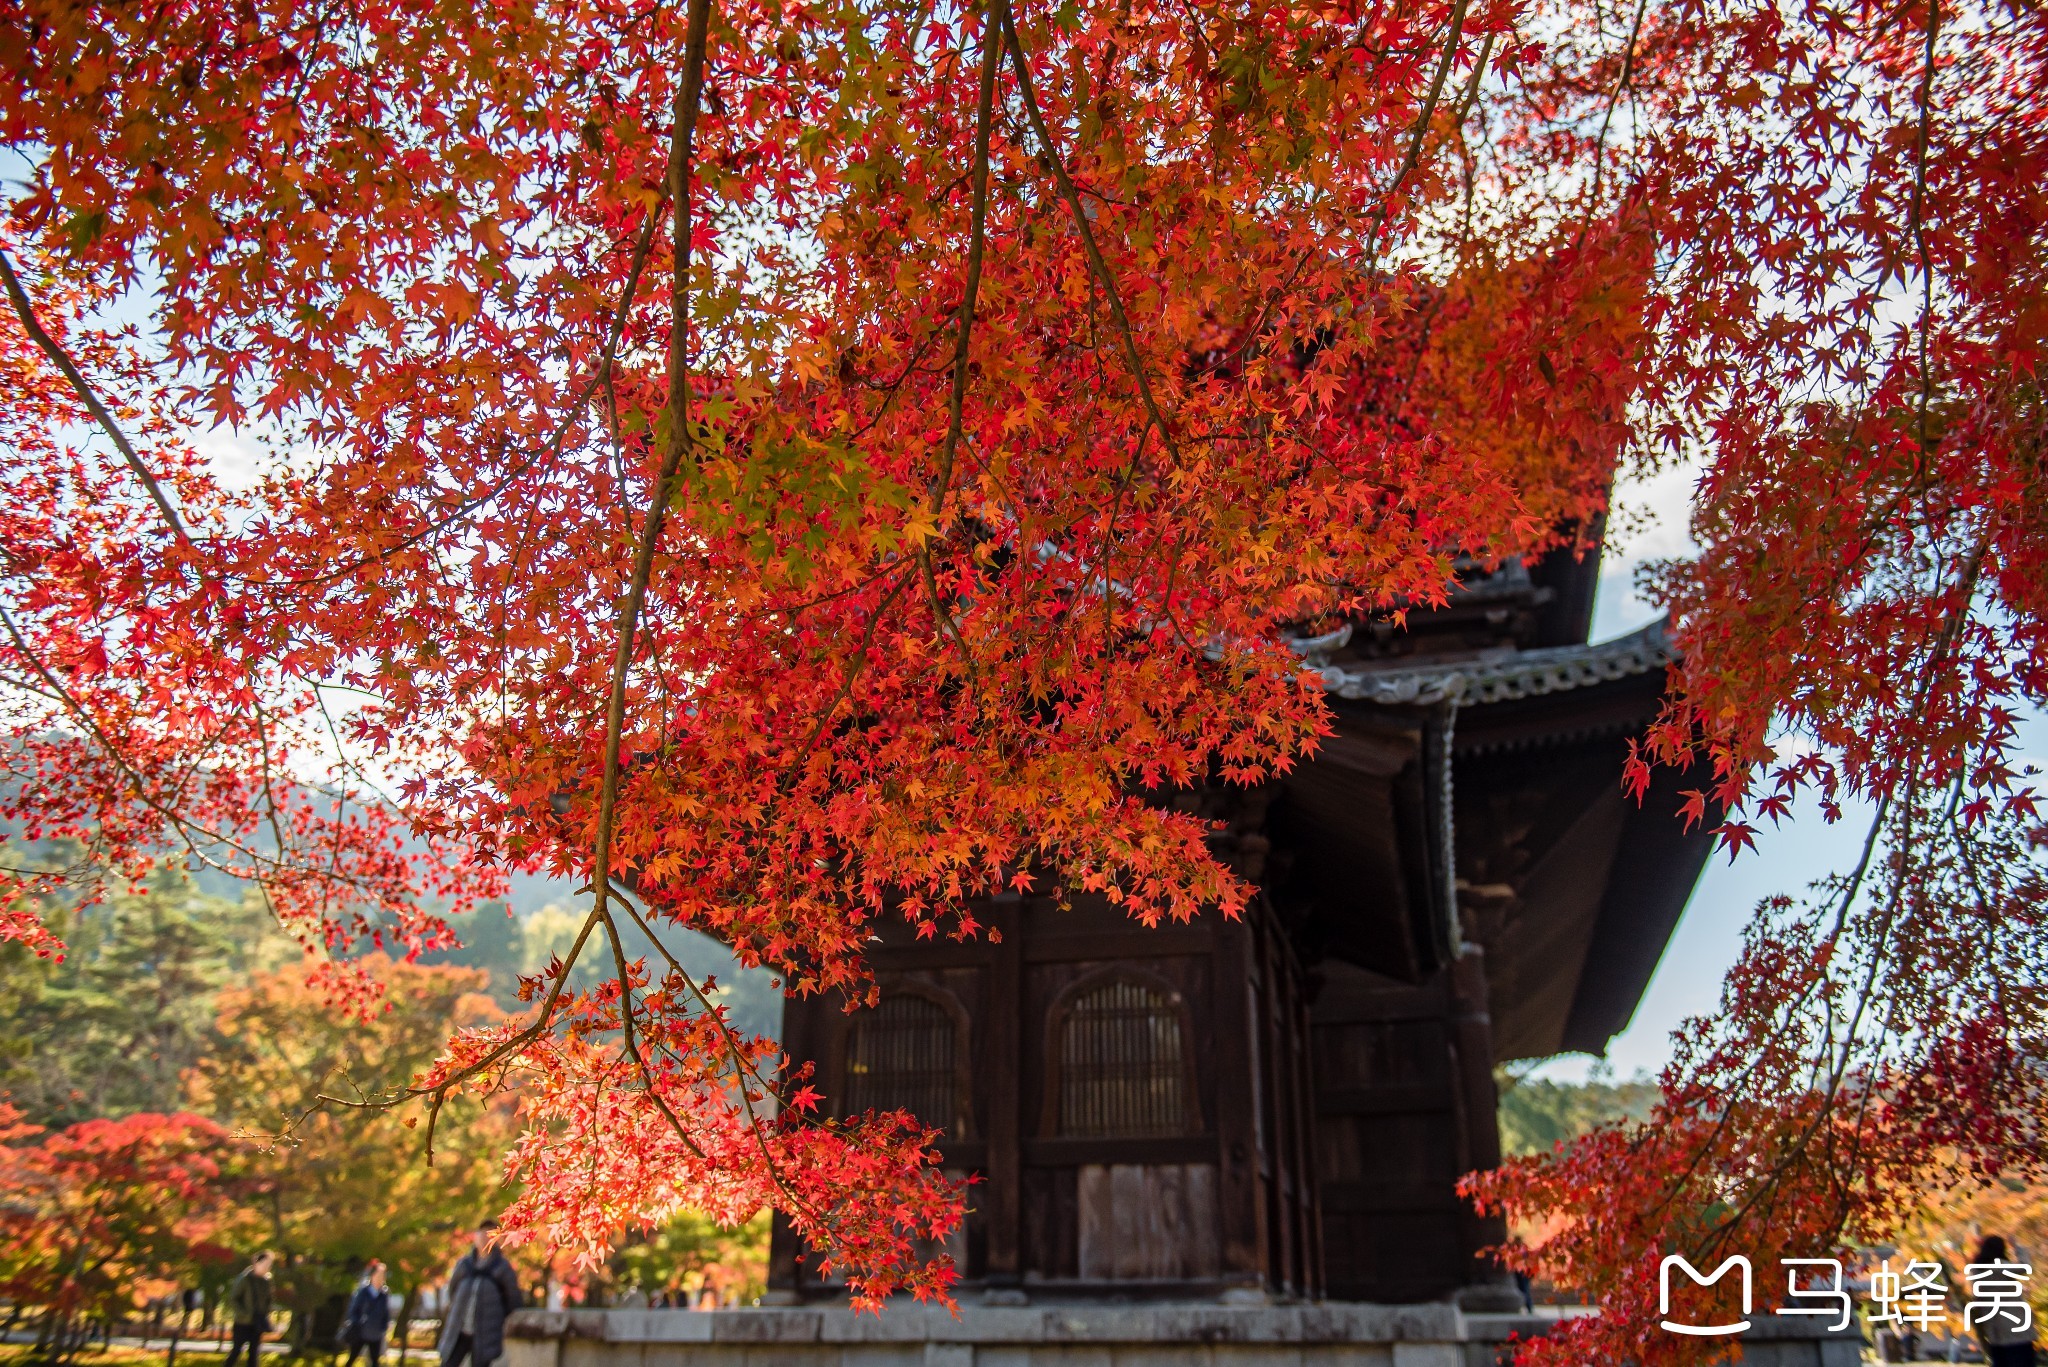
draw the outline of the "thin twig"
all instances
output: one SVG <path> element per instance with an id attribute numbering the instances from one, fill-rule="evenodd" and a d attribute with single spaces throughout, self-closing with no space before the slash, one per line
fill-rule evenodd
<path id="1" fill-rule="evenodd" d="M 24 327 L 36 344 L 52 359 L 151 496 L 178 541 L 189 548 L 192 540 L 164 491 L 71 357 L 43 327 L 5 251 L 0 249 L 0 279 Z"/>
<path id="2" fill-rule="evenodd" d="M 691 148 L 699 106 L 710 14 L 710 0 L 690 0 L 684 72 L 674 103 L 675 128 L 668 171 L 668 196 L 674 208 L 675 250 L 669 410 L 672 418 L 669 439 L 635 557 L 633 577 L 618 613 L 619 639 L 613 665 L 593 862 L 594 902 L 565 961 L 555 973 L 537 1020 L 474 1061 L 425 1089 L 408 1093 L 427 1097 L 429 1107 L 428 1153 L 431 1159 L 433 1124 L 450 1090 L 543 1037 L 565 989 L 569 973 L 594 929 L 603 924 L 620 968 L 623 1030 L 629 1050 L 633 1049 L 630 990 L 608 901 L 627 670 L 672 484 L 689 443 L 687 373 L 687 350 Z M 616 337 L 631 302 L 630 295 L 622 300 L 613 324 Z M 636 283 L 645 252 L 637 250 L 631 280 Z M 602 374 L 592 376 L 586 395 Z"/>
<path id="3" fill-rule="evenodd" d="M 1598 206 L 1598 198 L 1603 183 L 1608 133 L 1621 96 L 1629 91 L 1641 29 L 1646 13 L 1648 0 L 1638 0 L 1621 67 L 1614 87 L 1610 94 L 1600 129 L 1595 141 L 1593 177 L 1588 187 L 1585 212 L 1578 231 L 1575 246 L 1583 243 Z"/>
<path id="4" fill-rule="evenodd" d="M 1027 59 L 1013 20 L 1008 0 L 996 0 L 996 9 L 1009 44 L 1022 102 L 1029 122 L 1044 151 L 1094 273 L 1101 282 L 1135 382 L 1151 423 L 1157 427 L 1175 465 L 1180 463 L 1175 439 L 1154 397 L 1149 376 L 1110 269 L 1099 248 L 1077 188 L 1038 108 Z M 1461 14 L 1465 0 L 1459 0 Z"/>
<path id="5" fill-rule="evenodd" d="M 1920 117 L 1917 130 L 1911 220 L 1922 281 L 1922 307 L 1918 330 L 1920 373 L 1916 436 L 1923 461 L 1929 452 L 1927 420 L 1932 393 L 1931 334 L 1933 307 L 1933 275 L 1925 222 L 1926 170 L 1933 113 L 1933 87 L 1941 0 L 1929 0 L 1921 81 L 1917 97 Z"/>
<path id="6" fill-rule="evenodd" d="M 942 505 L 950 486 L 953 465 L 962 429 L 971 340 L 984 254 L 989 171 L 989 155 L 995 78 L 1001 54 L 1002 35 L 994 14 L 984 23 L 977 109 L 972 184 L 971 226 L 962 299 L 959 310 L 950 391 L 948 428 L 930 495 L 935 509 Z"/>
<path id="7" fill-rule="evenodd" d="M 1428 130 L 1448 76 L 1455 62 L 1469 0 L 1456 0 L 1450 23 L 1450 32 L 1430 89 L 1416 120 L 1403 164 L 1388 187 L 1368 242 L 1368 258 L 1376 257 L 1380 235 L 1391 220 L 1397 195 L 1408 177 L 1418 165 Z"/>

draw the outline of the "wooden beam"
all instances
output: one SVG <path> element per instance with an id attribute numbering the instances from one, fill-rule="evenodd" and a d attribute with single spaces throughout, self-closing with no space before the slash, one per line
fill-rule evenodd
<path id="1" fill-rule="evenodd" d="M 1022 903 L 1017 897 L 998 897 L 989 908 L 990 925 L 1001 935 L 989 963 L 985 1018 L 983 1023 L 985 1090 L 987 1101 L 987 1189 L 983 1204 L 987 1213 L 986 1276 L 991 1286 L 1014 1287 L 1021 1281 L 1021 1158 L 1020 1154 L 1022 1047 L 1021 997 Z"/>

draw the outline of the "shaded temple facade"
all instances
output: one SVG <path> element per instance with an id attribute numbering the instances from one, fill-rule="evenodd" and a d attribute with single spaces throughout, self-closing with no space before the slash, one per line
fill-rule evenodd
<path id="1" fill-rule="evenodd" d="M 1336 733 L 1296 773 L 1258 788 L 1187 791 L 1172 800 L 1225 822 L 1216 846 L 1260 891 L 1245 916 L 1144 929 L 1102 900 L 1001 896 L 976 909 L 1001 940 L 924 943 L 891 926 L 871 951 L 881 1003 L 850 1015 L 831 997 L 788 1003 L 783 1042 L 794 1057 L 813 1060 L 827 1104 L 842 1113 L 899 1105 L 943 1130 L 947 1168 L 979 1176 L 954 1252 L 965 1283 L 1008 1294 L 1425 1300 L 1499 1292 L 1499 1276 L 1478 1255 L 1502 1233 L 1457 1199 L 1458 1176 L 1500 1162 L 1494 1066 L 1568 1050 L 1599 1052 L 1634 1012 L 1712 843 L 1675 817 L 1684 776 L 1661 771 L 1640 805 L 1620 791 L 1626 746 L 1655 717 L 1672 652 L 1659 627 L 1599 645 L 1586 643 L 1597 561 L 1562 555 L 1467 580 L 1446 607 L 1393 625 L 1368 621 L 1295 645 L 1328 688 Z M 781 1300 L 831 1296 L 779 1221 L 771 1253 L 770 1288 Z"/>

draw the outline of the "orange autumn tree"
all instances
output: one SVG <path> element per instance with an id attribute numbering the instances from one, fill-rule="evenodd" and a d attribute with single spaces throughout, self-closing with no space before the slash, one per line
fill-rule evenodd
<path id="1" fill-rule="evenodd" d="M 799 991 L 865 988 L 861 948 L 877 916 L 970 937 L 972 897 L 1028 883 L 1101 892 L 1147 924 L 1250 896 L 1160 791 L 1199 780 L 1254 784 L 1309 754 L 1326 723 L 1288 634 L 1442 599 L 1460 561 L 1538 554 L 1594 525 L 1617 463 L 1700 462 L 1699 556 L 1658 579 L 1688 653 L 1642 766 L 1709 756 L 1715 782 L 1690 804 L 1738 845 L 1803 789 L 1875 807 L 1870 856 L 1821 902 L 1763 920 L 1724 1027 L 1699 1031 L 1666 1088 L 1670 1124 L 1503 1177 L 1488 1199 L 1587 1210 L 1555 1269 L 1631 1310 L 1657 1253 L 1759 1223 L 1730 1190 L 1797 1202 L 1814 1237 L 1887 1215 L 1867 1178 L 1954 1138 L 1991 1169 L 2019 1160 L 2039 1112 L 2038 855 L 2013 722 L 2042 679 L 2040 12 L 1539 0 L 937 6 L 867 0 L 455 5 L 8 0 L 0 131 L 21 166 L 0 236 L 10 489 L 1 667 L 12 690 L 5 817 L 129 874 L 168 847 L 258 882 L 350 1003 L 376 1009 L 358 945 L 440 943 L 434 897 L 487 896 L 509 866 L 586 880 L 594 903 L 570 954 L 532 982 L 527 1020 L 461 1034 L 414 1091 L 431 1102 L 516 1070 L 528 1105 L 517 1228 L 591 1251 L 686 1204 L 731 1220 L 772 1202 L 861 1293 L 944 1294 L 951 1272 L 912 1255 L 958 1220 L 959 1196 L 904 1116 L 825 1121 L 767 1041 L 738 1037 L 659 939 L 672 926 L 710 931 Z M 628 960 L 627 921 L 656 937 L 652 961 Z M 570 969 L 595 959 L 610 982 L 572 988 Z M 223 457 L 222 424 L 259 455 Z"/>
<path id="2" fill-rule="evenodd" d="M 176 1291 L 209 1263 L 216 1268 L 234 1256 L 215 1239 L 231 1202 L 247 1193 L 223 1166 L 232 1142 L 221 1128 L 197 1115 L 138 1113 L 115 1119 L 91 1119 L 52 1132 L 21 1123 L 17 1110 L 0 1101 L 0 1289 L 14 1306 L 39 1311 L 35 1353 L 53 1359 L 71 1355 L 77 1328 L 88 1321 L 116 1319 L 138 1310 L 147 1299 Z"/>
<path id="3" fill-rule="evenodd" d="M 225 1226 L 237 1247 L 274 1249 L 282 1258 L 273 1275 L 277 1305 L 290 1313 L 300 1343 L 318 1307 L 352 1289 L 363 1267 L 374 1258 L 387 1266 L 389 1287 L 407 1298 L 407 1314 L 417 1311 L 419 1291 L 443 1278 L 460 1250 L 462 1231 L 501 1209 L 512 1196 L 502 1185 L 502 1153 L 517 1131 L 515 1096 L 456 1096 L 440 1111 L 433 1163 L 427 1164 L 418 1140 L 422 1106 L 374 1106 L 433 1064 L 452 1031 L 487 1027 L 503 1020 L 480 970 L 371 958 L 366 965 L 382 987 L 381 1009 L 360 1020 L 332 1011 L 302 965 L 249 975 L 246 984 L 221 988 L 215 1003 L 213 1047 L 184 1074 L 185 1102 L 242 1141 L 234 1170 L 243 1196 Z"/>

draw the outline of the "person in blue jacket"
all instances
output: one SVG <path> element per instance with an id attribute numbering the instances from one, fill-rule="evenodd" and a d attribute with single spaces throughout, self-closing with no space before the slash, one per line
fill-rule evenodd
<path id="1" fill-rule="evenodd" d="M 385 1264 L 372 1259 L 349 1302 L 343 1325 L 342 1340 L 348 1350 L 345 1367 L 353 1367 L 359 1353 L 366 1355 L 368 1367 L 380 1367 L 380 1357 L 390 1325 L 389 1297 Z"/>

